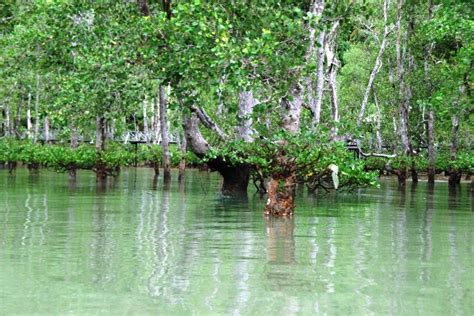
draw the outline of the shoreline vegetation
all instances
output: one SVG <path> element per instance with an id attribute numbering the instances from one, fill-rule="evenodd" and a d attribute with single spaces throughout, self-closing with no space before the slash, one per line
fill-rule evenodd
<path id="1" fill-rule="evenodd" d="M 67 173 L 74 179 L 77 170 L 93 170 L 99 182 L 119 174 L 120 168 L 131 165 L 149 165 L 157 176 L 162 172 L 165 183 L 170 181 L 170 167 L 179 167 L 181 180 L 186 167 L 203 165 L 222 176 L 221 194 L 231 196 L 245 195 L 250 184 L 266 199 L 264 214 L 272 216 L 291 216 L 295 209 L 296 185 L 304 182 L 309 191 L 348 189 L 378 185 L 377 177 L 384 174 L 395 175 L 400 186 L 419 181 L 420 173 L 426 172 L 431 185 L 440 174 L 448 177 L 449 187 L 456 187 L 467 175 L 474 191 L 473 110 L 472 101 L 474 46 L 473 8 L 467 0 L 451 1 L 440 0 L 414 1 L 399 0 L 367 1 L 358 0 L 256 1 L 212 0 L 62 1 L 5 1 L 0 4 L 0 159 L 12 174 L 20 161 L 35 173 L 42 166 Z"/>

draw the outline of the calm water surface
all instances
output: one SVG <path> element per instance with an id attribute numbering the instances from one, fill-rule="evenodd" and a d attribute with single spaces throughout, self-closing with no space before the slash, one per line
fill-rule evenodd
<path id="1" fill-rule="evenodd" d="M 449 192 L 445 183 L 438 183 L 434 191 L 428 190 L 425 183 L 399 191 L 396 183 L 384 179 L 380 189 L 366 189 L 350 194 L 331 194 L 324 196 L 308 196 L 300 191 L 296 216 L 291 219 L 265 219 L 262 215 L 264 201 L 250 193 L 247 200 L 222 199 L 217 194 L 221 179 L 217 175 L 191 171 L 187 172 L 185 185 L 181 186 L 174 180 L 169 188 L 163 188 L 161 177 L 155 184 L 150 169 L 125 170 L 118 179 L 111 179 L 104 188 L 97 188 L 93 172 L 80 173 L 76 183 L 69 183 L 66 175 L 41 170 L 39 177 L 19 168 L 16 177 L 9 176 L 6 170 L 0 170 L 0 315 L 27 314 L 187 315 L 242 314 L 265 315 L 356 314 L 434 315 L 472 315 L 474 311 L 474 205 L 466 184 L 457 192 Z"/>

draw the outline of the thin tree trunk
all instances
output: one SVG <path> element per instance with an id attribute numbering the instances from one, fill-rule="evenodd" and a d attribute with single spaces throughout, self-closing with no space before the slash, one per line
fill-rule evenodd
<path id="1" fill-rule="evenodd" d="M 324 93 L 323 94 L 324 88 L 324 84 L 325 80 L 324 75 L 324 57 L 325 59 L 324 53 L 325 31 L 321 31 L 318 37 L 318 46 L 317 56 L 318 60 L 317 65 L 317 74 L 315 103 L 314 104 L 314 121 L 313 119 L 314 124 L 320 124 L 321 109 Z"/>
<path id="2" fill-rule="evenodd" d="M 399 133 L 400 133 L 403 156 L 408 157 L 410 153 L 410 144 L 408 134 L 408 129 L 409 115 L 408 111 L 409 101 L 407 94 L 407 90 L 405 86 L 404 77 L 404 65 L 405 53 L 404 55 L 405 48 L 402 48 L 402 31 L 401 24 L 403 4 L 404 0 L 399 0 L 397 10 L 397 19 L 396 24 L 397 34 L 396 45 L 397 67 L 399 86 L 399 98 L 400 102 L 399 115 L 400 120 Z M 407 166 L 403 164 L 398 172 L 399 185 L 404 186 L 406 182 Z"/>
<path id="3" fill-rule="evenodd" d="M 73 150 L 76 150 L 78 146 L 79 138 L 78 129 L 72 123 L 71 128 L 71 130 L 70 145 Z M 68 171 L 70 181 L 71 180 L 75 180 L 76 178 L 76 165 L 73 163 L 74 164 L 70 165 Z"/>
<path id="4" fill-rule="evenodd" d="M 143 124 L 144 128 L 143 129 L 146 139 L 147 144 L 148 144 L 150 140 L 149 135 L 148 120 L 147 113 L 148 101 L 146 95 L 143 101 L 143 105 L 142 109 L 143 113 Z"/>
<path id="5" fill-rule="evenodd" d="M 50 139 L 50 129 L 49 118 L 47 115 L 44 119 L 44 141 L 45 143 L 49 143 Z"/>
<path id="6" fill-rule="evenodd" d="M 39 111 L 40 91 L 40 77 L 38 73 L 36 76 L 36 86 L 35 105 L 35 121 L 34 126 L 33 143 L 36 143 L 37 141 L 38 136 L 39 132 Z"/>
<path id="7" fill-rule="evenodd" d="M 381 107 L 380 107 L 376 93 L 375 94 L 375 90 L 373 94 L 374 96 L 374 100 L 376 107 L 376 112 L 377 110 L 376 117 L 376 127 L 375 125 L 376 138 L 377 146 L 376 144 L 377 151 L 381 152 L 383 144 L 382 136 L 381 131 L 381 124 L 382 118 Z"/>
<path id="8" fill-rule="evenodd" d="M 186 158 L 185 160 L 187 142 L 184 134 L 181 136 L 179 132 L 177 130 L 177 139 L 178 145 L 180 152 L 181 158 L 179 164 L 179 170 L 178 181 L 180 182 L 184 180 L 185 175 L 186 163 Z"/>
<path id="9" fill-rule="evenodd" d="M 389 0 L 384 0 L 383 8 L 384 20 L 384 30 L 382 42 L 379 49 L 375 62 L 374 66 L 371 72 L 368 83 L 366 88 L 361 106 L 359 113 L 357 122 L 357 126 L 360 127 L 362 123 L 369 98 L 371 90 L 373 86 L 375 78 L 382 66 L 382 57 L 388 42 L 388 36 L 390 32 L 387 20 L 388 18 Z"/>
<path id="10" fill-rule="evenodd" d="M 435 182 L 436 171 L 435 166 L 435 150 L 434 146 L 435 142 L 435 131 L 434 127 L 435 123 L 435 119 L 434 112 L 431 106 L 428 112 L 427 126 L 428 142 L 428 184 L 433 186 Z M 430 58 L 431 54 L 434 44 L 430 43 L 427 51 L 427 55 L 425 59 L 425 67 L 424 65 L 425 76 L 428 81 L 430 94 L 431 94 L 432 88 L 428 58 Z M 431 0 L 428 0 L 428 20 L 432 19 L 433 8 L 433 4 Z"/>
<path id="11" fill-rule="evenodd" d="M 32 139 L 32 131 L 31 112 L 31 93 L 28 93 L 27 112 L 26 112 L 27 130 L 27 135 L 28 139 Z"/>
<path id="12" fill-rule="evenodd" d="M 107 172 L 105 163 L 103 160 L 103 152 L 105 151 L 106 139 L 106 118 L 103 116 L 97 116 L 96 121 L 96 143 L 95 145 L 97 157 L 96 164 L 96 176 L 98 181 L 103 181 L 107 176 Z"/>
<path id="13" fill-rule="evenodd" d="M 154 108 L 153 112 L 154 118 L 153 117 L 152 136 L 152 143 L 157 145 L 160 141 L 160 117 L 159 112 L 160 114 L 159 105 L 159 98 L 156 98 L 153 104 L 154 104 Z"/>
<path id="14" fill-rule="evenodd" d="M 331 103 L 331 107 L 332 125 L 330 133 L 330 139 L 333 140 L 336 138 L 338 131 L 338 127 L 340 119 L 339 116 L 339 106 L 338 102 L 337 81 L 337 72 L 340 65 L 338 60 L 336 56 L 336 44 L 337 32 L 339 25 L 340 21 L 336 20 L 333 24 L 327 38 L 325 45 L 325 50 L 327 62 L 328 83 L 330 95 Z"/>
<path id="15" fill-rule="evenodd" d="M 428 135 L 428 183 L 430 184 L 434 184 L 435 182 L 435 157 L 434 144 L 435 140 L 434 121 L 434 112 L 433 110 L 429 110 L 428 115 L 427 125 Z"/>
<path id="16" fill-rule="evenodd" d="M 163 152 L 163 157 L 164 179 L 165 182 L 169 182 L 171 178 L 171 168 L 169 146 L 169 139 L 167 123 L 166 116 L 166 98 L 164 86 L 160 84 L 159 91 L 160 114 L 161 128 L 161 141 Z"/>
<path id="17" fill-rule="evenodd" d="M 464 82 L 459 89 L 459 97 L 453 104 L 453 115 L 451 120 L 452 122 L 451 136 L 450 149 L 450 160 L 453 162 L 457 160 L 458 140 L 458 134 L 460 122 L 459 114 L 460 110 L 460 100 L 463 96 L 465 92 L 466 88 L 466 84 Z M 449 186 L 455 186 L 460 184 L 461 176 L 461 172 L 456 168 L 450 167 L 448 180 Z"/>
<path id="18" fill-rule="evenodd" d="M 20 139 L 21 135 L 20 136 L 21 118 L 21 114 L 23 103 L 23 99 L 21 95 L 19 97 L 16 114 L 16 118 L 14 122 L 14 129 L 13 131 L 17 139 Z"/>
<path id="19" fill-rule="evenodd" d="M 11 136 L 12 131 L 11 130 L 11 125 L 10 110 L 10 106 L 7 104 L 5 104 L 5 134 L 7 137 Z"/>

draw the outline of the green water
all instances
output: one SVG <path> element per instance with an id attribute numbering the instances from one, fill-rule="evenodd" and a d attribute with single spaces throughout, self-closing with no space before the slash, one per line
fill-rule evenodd
<path id="1" fill-rule="evenodd" d="M 217 194 L 220 181 L 218 175 L 188 171 L 184 187 L 174 181 L 169 188 L 163 188 L 161 178 L 154 184 L 151 170 L 125 170 L 118 179 L 112 180 L 103 188 L 97 188 L 93 172 L 79 173 L 76 183 L 69 182 L 66 175 L 41 170 L 40 176 L 33 176 L 21 168 L 13 178 L 4 170 L 0 170 L 0 314 L 159 315 L 188 315 L 241 314 L 248 315 L 373 314 L 472 315 L 474 311 L 474 213 L 473 200 L 465 185 L 457 192 L 449 192 L 445 183 L 439 183 L 432 192 L 423 183 L 400 192 L 395 182 L 384 180 L 380 189 L 364 189 L 351 194 L 332 194 L 317 197 L 299 193 L 296 215 L 293 219 L 266 219 L 261 215 L 264 202 L 250 192 L 248 200 L 221 199 Z"/>

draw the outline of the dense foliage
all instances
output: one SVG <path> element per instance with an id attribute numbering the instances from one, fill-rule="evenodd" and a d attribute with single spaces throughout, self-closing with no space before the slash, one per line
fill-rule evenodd
<path id="1" fill-rule="evenodd" d="M 434 0 L 334 1 L 311 0 L 301 1 L 111 1 L 38 0 L 34 1 L 4 1 L 0 6 L 0 105 L 2 113 L 0 160 L 45 165 L 60 170 L 72 168 L 94 169 L 98 161 L 112 170 L 129 164 L 136 159 L 142 164 L 152 164 L 162 159 L 162 151 L 153 145 L 141 146 L 137 157 L 124 145 L 115 144 L 127 130 L 159 132 L 157 103 L 159 87 L 166 87 L 167 127 L 178 138 L 185 133 L 181 123 L 198 109 L 207 116 L 202 134 L 208 143 L 210 151 L 203 155 L 208 163 L 219 157 L 231 165 L 249 165 L 259 178 L 290 171 L 296 171 L 300 180 L 313 183 L 323 177 L 331 164 L 338 168 L 341 186 L 374 184 L 374 175 L 366 170 L 384 171 L 413 169 L 428 170 L 434 160 L 436 171 L 472 173 L 474 115 L 471 96 L 474 22 L 472 8 L 467 1 Z M 66 146 L 40 146 L 37 141 L 54 134 L 56 141 L 65 141 L 79 135 L 80 141 L 97 142 L 100 119 L 110 144 L 104 149 L 83 145 L 73 149 Z M 292 102 L 300 97 L 304 109 L 298 118 L 300 129 L 292 133 L 281 131 L 284 102 Z M 397 154 L 396 158 L 369 158 L 365 161 L 357 161 L 344 149 L 347 141 L 356 141 L 361 151 L 388 155 Z M 236 126 L 247 120 L 253 141 L 242 141 Z M 242 114 L 242 92 L 252 93 L 253 103 L 250 112 Z M 172 164 L 177 165 L 184 155 L 174 146 L 171 153 Z M 313 105 L 320 100 L 320 111 Z"/>

